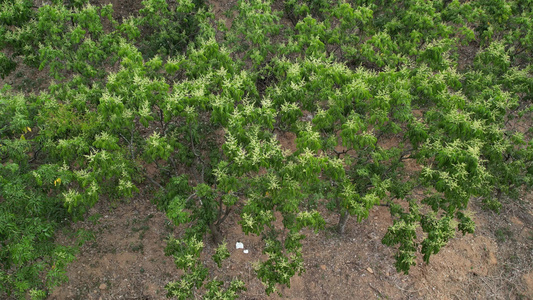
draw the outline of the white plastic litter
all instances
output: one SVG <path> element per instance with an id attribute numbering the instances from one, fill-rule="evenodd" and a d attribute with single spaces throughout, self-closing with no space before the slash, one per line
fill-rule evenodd
<path id="1" fill-rule="evenodd" d="M 236 249 L 244 249 L 244 247 L 243 243 L 239 242 L 237 242 L 236 245 Z"/>
<path id="2" fill-rule="evenodd" d="M 248 254 L 249 250 L 245 249 L 247 250 L 243 250 L 243 253 Z"/>

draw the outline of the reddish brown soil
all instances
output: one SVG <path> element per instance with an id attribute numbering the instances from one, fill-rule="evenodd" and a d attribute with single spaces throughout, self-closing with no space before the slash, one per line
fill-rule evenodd
<path id="1" fill-rule="evenodd" d="M 90 215 L 101 217 L 74 224 L 73 230 L 85 229 L 94 233 L 96 238 L 87 242 L 82 248 L 74 263 L 68 267 L 69 282 L 56 289 L 49 299 L 162 299 L 165 294 L 164 285 L 170 280 L 175 280 L 179 275 L 171 257 L 164 256 L 165 239 L 173 230 L 163 213 L 147 200 L 136 199 L 128 203 L 119 203 L 116 209 L 111 209 L 109 203 L 100 203 L 93 208 Z M 69 240 L 61 236 L 59 240 L 68 244 Z"/>
<path id="2" fill-rule="evenodd" d="M 375 207 L 368 219 L 359 224 L 352 220 L 348 223 L 345 236 L 339 236 L 331 230 L 316 234 L 306 230 L 308 237 L 303 243 L 303 250 L 306 272 L 291 279 L 291 288 L 280 288 L 284 298 L 293 299 L 362 299 L 375 298 L 398 299 L 520 299 L 533 298 L 533 275 L 532 255 L 533 215 L 530 201 L 518 210 L 508 210 L 498 217 L 473 205 L 477 230 L 474 235 L 458 236 L 438 254 L 433 256 L 429 265 L 418 262 L 409 275 L 398 274 L 394 268 L 393 250 L 381 244 L 381 238 L 392 221 L 386 207 Z M 68 267 L 69 282 L 57 288 L 49 299 L 165 299 L 164 284 L 179 278 L 180 272 L 175 268 L 171 258 L 164 256 L 165 239 L 169 233 L 179 234 L 179 230 L 173 228 L 162 213 L 147 200 L 139 198 L 127 203 L 120 203 L 116 209 L 110 209 L 108 204 L 100 203 L 90 213 L 103 216 L 96 222 L 86 221 L 75 224 L 74 229 L 84 228 L 95 233 L 97 239 L 85 243 L 76 261 Z M 261 282 L 254 276 L 253 263 L 265 257 L 261 254 L 262 244 L 259 237 L 244 235 L 236 223 L 237 217 L 232 215 L 223 228 L 231 255 L 223 264 L 221 269 L 217 269 L 211 259 L 206 259 L 206 264 L 214 270 L 213 276 L 223 279 L 238 277 L 245 281 L 248 289 L 242 299 L 279 299 L 276 295 L 266 296 Z M 214 252 L 214 246 L 206 238 L 206 258 Z M 330 227 L 337 223 L 337 216 L 331 215 L 326 218 Z M 237 241 L 242 242 L 249 253 L 245 254 L 242 249 L 234 249 Z M 508 229 L 503 236 L 498 234 L 500 228 Z M 507 204 L 512 207 L 517 204 Z"/>

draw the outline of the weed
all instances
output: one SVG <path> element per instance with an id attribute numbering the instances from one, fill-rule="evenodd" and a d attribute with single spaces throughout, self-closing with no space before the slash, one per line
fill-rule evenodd
<path id="1" fill-rule="evenodd" d="M 513 233 L 509 227 L 500 227 L 494 233 L 497 240 L 497 241 L 501 243 L 506 241 L 512 238 L 513 237 Z"/>
<path id="2" fill-rule="evenodd" d="M 99 221 L 99 219 L 103 216 L 99 213 L 96 213 L 88 217 L 88 220 L 94 225 L 101 223 Z"/>
<path id="3" fill-rule="evenodd" d="M 132 227 L 132 230 L 133 232 L 146 231 L 149 229 L 149 226 L 145 225 L 143 225 L 139 227 Z"/>
<path id="4" fill-rule="evenodd" d="M 86 242 L 90 241 L 94 241 L 96 238 L 94 232 L 90 231 L 91 230 L 79 229 L 76 233 L 78 239 L 77 243 L 79 248 L 80 247 L 83 246 Z"/>
<path id="5" fill-rule="evenodd" d="M 140 242 L 137 244 L 131 244 L 130 247 L 131 251 L 134 252 L 139 252 L 143 254 L 144 254 L 144 245 Z"/>

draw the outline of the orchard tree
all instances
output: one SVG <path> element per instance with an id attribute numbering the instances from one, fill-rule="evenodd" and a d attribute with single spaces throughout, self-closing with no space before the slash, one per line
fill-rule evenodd
<path id="1" fill-rule="evenodd" d="M 53 1 L 38 8 L 26 0 L 3 1 L 0 22 L 0 76 L 10 76 L 23 63 L 53 78 L 46 88 L 34 94 L 5 85 L 0 89 L 0 294 L 12 297 L 42 299 L 64 279 L 65 266 L 74 258 L 76 247 L 67 248 L 54 242 L 55 231 L 85 216 L 88 210 L 104 196 L 112 202 L 134 197 L 144 181 L 157 189 L 153 200 L 175 225 L 185 228 L 180 236 L 170 236 L 165 251 L 183 272 L 180 279 L 165 285 L 170 298 L 236 299 L 246 288 L 243 279 L 214 279 L 206 259 L 206 244 L 213 245 L 212 261 L 221 269 L 230 255 L 223 225 L 235 218 L 245 234 L 262 237 L 264 258 L 253 265 L 268 294 L 279 292 L 279 285 L 290 285 L 291 276 L 304 272 L 302 241 L 306 227 L 318 232 L 329 227 L 344 235 L 349 221 L 364 222 L 375 205 L 388 206 L 393 220 L 381 242 L 396 249 L 396 269 L 407 274 L 420 254 L 426 264 L 456 235 L 475 232 L 468 203 L 477 198 L 488 208 L 499 211 L 502 199 L 516 199 L 533 184 L 533 155 L 531 122 L 533 89 L 532 44 L 533 13 L 528 1 L 494 1 L 448 2 L 412 0 L 400 2 L 366 1 L 288 0 L 279 5 L 267 0 L 240 0 L 225 14 L 229 21 L 216 19 L 207 2 L 146 0 L 138 13 L 122 20 L 113 19 L 113 6 L 95 6 L 85 1 Z M 471 63 L 463 64 L 462 49 L 468 45 L 477 47 Z M 295 137 L 295 149 L 285 149 L 278 137 L 289 134 Z M 328 225 L 325 216 L 335 215 L 338 221 Z M 79 244 L 91 237 L 78 233 Z"/>

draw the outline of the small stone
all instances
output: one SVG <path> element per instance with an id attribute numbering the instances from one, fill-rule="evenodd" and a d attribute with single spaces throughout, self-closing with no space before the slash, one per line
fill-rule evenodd
<path id="1" fill-rule="evenodd" d="M 107 284 L 103 283 L 99 286 L 100 291 L 101 290 L 103 290 L 107 289 Z"/>
<path id="2" fill-rule="evenodd" d="M 320 267 L 322 270 L 326 270 L 326 266 L 324 265 L 320 265 Z"/>
<path id="3" fill-rule="evenodd" d="M 368 267 L 366 270 L 370 273 L 373 274 L 374 273 L 372 269 L 373 268 Z"/>

